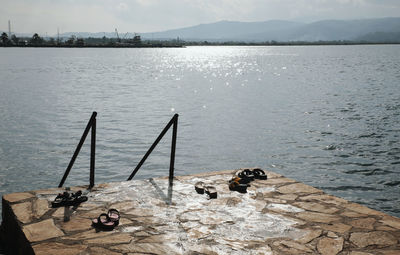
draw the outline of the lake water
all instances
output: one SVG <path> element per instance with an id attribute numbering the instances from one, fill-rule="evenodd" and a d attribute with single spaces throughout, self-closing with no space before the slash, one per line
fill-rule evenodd
<path id="1" fill-rule="evenodd" d="M 92 111 L 97 111 L 96 183 L 126 180 L 129 175 L 166 124 L 175 113 L 179 114 L 178 138 L 176 156 L 176 175 L 257 166 L 279 173 L 322 189 L 328 193 L 345 198 L 400 217 L 400 45 L 385 45 L 379 46 L 232 47 L 192 47 L 171 49 L 98 49 L 0 48 L 0 194 L 53 187 L 57 186 L 77 145 Z M 171 134 L 170 130 L 142 167 L 135 179 L 168 175 Z M 89 136 L 64 186 L 88 184 L 90 140 Z"/>

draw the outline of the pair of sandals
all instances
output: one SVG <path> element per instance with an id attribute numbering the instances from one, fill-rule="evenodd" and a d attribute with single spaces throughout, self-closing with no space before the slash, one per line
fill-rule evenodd
<path id="1" fill-rule="evenodd" d="M 108 231 L 112 230 L 117 226 L 119 225 L 120 215 L 119 211 L 115 209 L 109 209 L 107 213 L 103 213 L 99 215 L 97 219 L 93 219 L 92 221 L 92 225 L 97 229 L 105 230 Z"/>
<path id="2" fill-rule="evenodd" d="M 83 202 L 84 202 L 88 200 L 88 197 L 82 195 L 82 191 L 80 190 L 75 193 L 70 193 L 66 191 L 62 193 L 59 193 L 51 204 L 52 204 L 52 207 L 55 208 L 65 206 L 76 206 Z"/>
<path id="3" fill-rule="evenodd" d="M 255 179 L 266 180 L 267 176 L 263 170 L 259 168 L 256 168 L 252 170 L 248 169 L 241 170 L 237 172 L 229 182 L 229 189 L 233 191 L 237 191 L 240 193 L 247 193 L 247 189 L 250 185 L 249 183 Z"/>
<path id="4" fill-rule="evenodd" d="M 215 187 L 213 186 L 207 185 L 203 182 L 200 181 L 195 184 L 195 189 L 198 194 L 202 194 L 206 193 L 208 195 L 209 199 L 216 199 L 217 197 L 217 191 Z"/>
<path id="5" fill-rule="evenodd" d="M 241 170 L 236 173 L 236 177 L 237 176 L 249 182 L 253 181 L 255 179 L 266 180 L 267 178 L 267 176 L 263 170 L 259 168 L 256 168 L 252 170 L 248 169 Z"/>

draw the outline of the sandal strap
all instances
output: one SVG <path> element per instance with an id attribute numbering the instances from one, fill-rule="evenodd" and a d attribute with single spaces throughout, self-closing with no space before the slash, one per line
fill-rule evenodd
<path id="1" fill-rule="evenodd" d="M 107 221 L 106 222 L 112 221 L 111 220 L 108 214 L 104 213 L 102 213 L 98 216 L 98 220 L 97 218 L 98 222 L 98 224 L 103 224 L 102 220 L 101 222 L 101 217 L 104 216 L 105 216 Z"/>
<path id="2" fill-rule="evenodd" d="M 109 214 L 114 213 L 118 215 L 118 218 L 120 218 L 120 214 L 118 210 L 113 208 L 111 208 L 110 210 L 109 208 L 107 215 L 111 215 Z"/>

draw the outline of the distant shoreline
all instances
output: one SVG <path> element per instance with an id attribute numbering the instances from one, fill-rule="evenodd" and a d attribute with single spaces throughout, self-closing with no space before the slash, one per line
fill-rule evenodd
<path id="1" fill-rule="evenodd" d="M 186 42 L 185 44 L 179 45 L 115 45 L 79 45 L 81 46 L 73 45 L 14 45 L 0 46 L 0 47 L 5 48 L 184 48 L 187 46 L 330 46 L 339 45 L 343 46 L 358 45 L 399 45 L 400 42 L 287 42 L 265 43 L 244 43 L 224 42 L 220 43 L 210 42 Z"/>

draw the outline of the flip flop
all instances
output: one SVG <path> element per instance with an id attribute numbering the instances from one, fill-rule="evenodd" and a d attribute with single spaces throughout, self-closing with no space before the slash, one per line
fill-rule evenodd
<path id="1" fill-rule="evenodd" d="M 254 168 L 252 172 L 253 174 L 255 179 L 257 179 L 266 180 L 267 178 L 267 176 L 263 170 L 259 168 L 255 168 L 255 170 Z"/>
<path id="2" fill-rule="evenodd" d="M 217 197 L 217 191 L 215 187 L 213 186 L 206 186 L 205 188 L 205 192 L 209 197 L 211 199 L 216 199 Z"/>
<path id="3" fill-rule="evenodd" d="M 112 220 L 111 219 L 108 214 L 104 213 L 101 213 L 98 218 L 92 220 L 92 225 L 96 228 L 109 231 L 114 229 L 115 226 L 117 226 L 116 222 Z"/>
<path id="4" fill-rule="evenodd" d="M 196 192 L 200 194 L 204 194 L 205 190 L 205 186 L 204 182 L 200 181 L 201 182 L 197 182 L 195 185 L 195 188 Z"/>
<path id="5" fill-rule="evenodd" d="M 114 222 L 116 227 L 117 226 L 119 225 L 120 214 L 118 210 L 114 209 L 109 209 L 108 213 L 106 214 L 109 216 L 110 220 Z"/>

